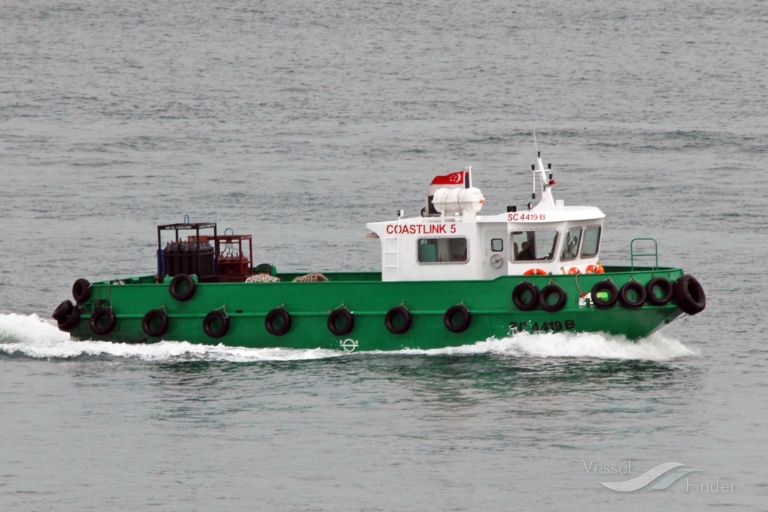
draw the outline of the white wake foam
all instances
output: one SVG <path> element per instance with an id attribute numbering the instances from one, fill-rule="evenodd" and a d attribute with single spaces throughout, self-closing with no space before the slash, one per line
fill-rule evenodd
<path id="1" fill-rule="evenodd" d="M 48 340 L 52 342 L 60 342 L 70 340 L 70 334 L 60 331 L 54 323 L 41 319 L 37 314 L 28 315 L 10 314 L 0 314 L 0 341 L 5 342 L 11 340 L 21 343 L 34 343 L 43 340 Z"/>
<path id="2" fill-rule="evenodd" d="M 19 354 L 33 358 L 60 358 L 67 359 L 85 356 L 102 356 L 130 358 L 152 361 L 204 360 L 239 362 L 307 360 L 342 356 L 345 352 L 322 349 L 296 350 L 291 349 L 271 348 L 258 349 L 252 348 L 202 345 L 185 342 L 167 341 L 151 344 L 131 344 L 94 341 L 73 341 L 68 333 L 61 332 L 54 322 L 42 319 L 37 315 L 0 314 L 0 352 L 10 355 Z"/>
<path id="3" fill-rule="evenodd" d="M 12 314 L 0 314 L 0 353 L 8 355 L 21 355 L 33 358 L 75 358 L 85 356 L 101 356 L 138 359 L 152 361 L 204 360 L 240 362 L 308 360 L 346 356 L 345 352 L 325 349 L 248 348 L 192 344 L 184 341 L 164 341 L 153 344 L 131 344 L 91 341 L 75 341 L 66 333 L 60 331 L 52 321 L 42 319 L 37 315 Z M 393 352 L 371 352 L 376 354 L 466 355 L 495 354 L 516 357 L 555 358 L 584 358 L 664 361 L 694 356 L 699 354 L 673 338 L 668 338 L 659 333 L 635 342 L 621 337 L 592 333 L 529 334 L 524 332 L 503 339 L 491 339 L 464 346 L 425 350 L 409 349 Z"/>
<path id="4" fill-rule="evenodd" d="M 655 333 L 647 338 L 632 342 L 621 336 L 612 336 L 601 333 L 557 333 L 533 334 L 522 332 L 510 337 L 499 339 L 491 339 L 470 345 L 422 351 L 412 350 L 403 352 L 434 354 L 474 354 L 491 353 L 521 357 L 556 358 L 581 358 L 664 361 L 699 355 L 697 352 L 687 347 L 677 340 Z"/>

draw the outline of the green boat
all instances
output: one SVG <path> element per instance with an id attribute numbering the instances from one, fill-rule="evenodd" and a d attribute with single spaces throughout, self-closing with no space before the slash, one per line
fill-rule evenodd
<path id="1" fill-rule="evenodd" d="M 252 236 L 218 232 L 216 223 L 178 223 L 157 227 L 157 268 L 154 274 L 95 282 L 77 278 L 72 289 L 73 300 L 64 300 L 52 314 L 61 330 L 69 332 L 73 338 L 132 343 L 149 343 L 167 340 L 246 347 L 323 348 L 350 351 L 425 349 L 464 345 L 521 332 L 601 332 L 638 340 L 681 316 L 698 314 L 706 307 L 705 293 L 697 280 L 677 267 L 659 267 L 657 242 L 649 238 L 633 239 L 629 248 L 629 266 L 603 266 L 599 258 L 605 214 L 595 206 L 568 206 L 553 197 L 551 164 L 545 168 L 539 152 L 533 166 L 533 199 L 524 209 L 511 206 L 500 214 L 480 215 L 485 197 L 472 183 L 472 167 L 434 178 L 427 190 L 421 216 L 407 218 L 400 209 L 396 219 L 366 224 L 370 235 L 381 243 L 381 270 L 357 272 L 281 272 L 272 264 L 254 264 Z"/>

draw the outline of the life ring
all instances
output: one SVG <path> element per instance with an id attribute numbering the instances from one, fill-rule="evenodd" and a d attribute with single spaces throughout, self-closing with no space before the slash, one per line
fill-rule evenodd
<path id="1" fill-rule="evenodd" d="M 566 300 L 566 294 L 562 287 L 554 283 L 551 283 L 542 288 L 539 293 L 539 304 L 544 311 L 551 312 L 555 312 L 559 311 L 564 307 Z M 554 303 L 550 303 L 550 296 L 556 296 L 556 300 Z"/>
<path id="2" fill-rule="evenodd" d="M 77 303 L 83 303 L 87 302 L 90 298 L 92 293 L 92 289 L 91 284 L 87 279 L 80 278 L 75 281 L 73 285 L 72 292 L 73 297 Z"/>
<path id="3" fill-rule="evenodd" d="M 116 318 L 111 308 L 98 307 L 94 310 L 90 317 L 89 322 L 90 327 L 94 334 L 101 336 L 109 334 L 114 328 L 116 324 Z"/>
<path id="4" fill-rule="evenodd" d="M 174 299 L 181 301 L 186 301 L 192 298 L 196 291 L 196 283 L 190 275 L 186 274 L 179 274 L 173 277 L 169 285 L 169 292 Z"/>
<path id="5" fill-rule="evenodd" d="M 210 338 L 220 338 L 227 334 L 230 326 L 230 321 L 228 316 L 221 311 L 212 311 L 207 314 L 203 321 L 203 330 Z"/>
<path id="6" fill-rule="evenodd" d="M 704 310 L 706 305 L 706 297 L 703 289 L 698 281 L 692 276 L 688 275 L 684 275 L 675 282 L 674 287 L 674 293 L 677 304 L 686 314 L 694 315 Z"/>
<path id="7" fill-rule="evenodd" d="M 529 311 L 535 308 L 538 303 L 539 292 L 534 284 L 526 281 L 524 281 L 515 286 L 512 293 L 512 300 L 515 306 L 520 310 L 525 311 Z M 527 296 L 529 300 L 525 300 Z"/>
<path id="8" fill-rule="evenodd" d="M 71 301 L 67 299 L 61 303 L 53 312 L 52 316 L 57 322 L 61 322 L 69 316 L 74 308 L 74 306 Z"/>
<path id="9" fill-rule="evenodd" d="M 444 325 L 450 332 L 459 333 L 464 332 L 469 326 L 471 322 L 471 315 L 468 309 L 462 304 L 458 304 L 448 308 L 444 315 Z M 460 320 L 458 323 L 454 323 L 454 317 L 458 315 L 460 316 Z"/>
<path id="10" fill-rule="evenodd" d="M 591 291 L 591 301 L 597 308 L 606 309 L 613 307 L 618 299 L 618 289 L 610 280 L 603 280 L 594 285 Z M 608 298 L 604 298 L 605 294 L 607 294 Z"/>
<path id="11" fill-rule="evenodd" d="M 77 324 L 81 316 L 81 310 L 74 306 L 68 314 L 68 315 L 57 321 L 58 328 L 65 332 L 70 332 Z"/>
<path id="12" fill-rule="evenodd" d="M 331 333 L 337 336 L 342 336 L 351 333 L 354 327 L 354 316 L 344 305 L 332 310 L 327 319 L 327 327 Z"/>
<path id="13" fill-rule="evenodd" d="M 273 309 L 268 312 L 265 318 L 265 327 L 270 334 L 277 336 L 283 336 L 291 329 L 292 323 L 292 318 L 286 308 L 281 306 Z"/>
<path id="14" fill-rule="evenodd" d="M 547 272 L 541 269 L 537 268 L 526 270 L 523 275 L 529 276 L 532 275 L 547 275 Z"/>
<path id="15" fill-rule="evenodd" d="M 578 268 L 574 267 L 572 267 L 568 270 L 568 274 L 580 274 L 581 272 Z"/>
<path id="16" fill-rule="evenodd" d="M 674 294 L 673 284 L 667 279 L 660 277 L 654 277 L 646 285 L 647 302 L 655 306 L 662 306 L 667 304 L 672 298 Z M 656 295 L 658 290 L 661 295 Z"/>
<path id="17" fill-rule="evenodd" d="M 167 332 L 170 323 L 169 318 L 165 311 L 162 309 L 153 309 L 146 313 L 142 320 L 142 329 L 148 336 L 155 337 L 161 336 Z"/>
<path id="18" fill-rule="evenodd" d="M 412 316 L 408 309 L 405 306 L 402 305 L 396 306 L 388 310 L 385 316 L 384 320 L 386 328 L 392 333 L 397 334 L 403 334 L 409 330 L 412 324 Z"/>
<path id="19" fill-rule="evenodd" d="M 644 286 L 640 283 L 636 281 L 629 281 L 622 286 L 619 292 L 619 298 L 621 305 L 629 309 L 636 309 L 642 307 L 646 300 L 647 294 Z"/>

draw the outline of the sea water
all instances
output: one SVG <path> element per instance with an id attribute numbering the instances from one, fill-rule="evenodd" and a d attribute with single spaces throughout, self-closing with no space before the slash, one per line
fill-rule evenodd
<path id="1" fill-rule="evenodd" d="M 635 5 L 604 1 L 474 2 L 217 1 L 195 2 L 7 0 L 0 5 L 0 171 L 3 186 L 0 282 L 0 510 L 649 510 L 757 510 L 768 501 L 766 481 L 766 278 L 761 266 L 768 243 L 765 160 L 768 153 L 768 54 L 765 49 L 768 9 L 762 2 L 650 1 Z M 521 334 L 443 350 L 359 353 L 319 350 L 253 349 L 192 345 L 181 339 L 139 346 L 72 340 L 49 317 L 79 277 L 95 280 L 154 273 L 157 224 L 212 221 L 253 236 L 256 259 L 287 271 L 368 270 L 379 268 L 379 243 L 366 239 L 365 223 L 395 217 L 398 208 L 417 216 L 431 177 L 473 165 L 473 180 L 486 196 L 483 214 L 530 201 L 534 129 L 545 162 L 553 162 L 555 196 L 569 204 L 598 205 L 607 215 L 601 256 L 604 264 L 627 264 L 632 237 L 656 237 L 661 265 L 680 266 L 698 278 L 707 293 L 707 310 L 679 320 L 639 343 L 600 334 Z M 601 485 L 653 476 L 672 461 L 683 465 L 627 493 Z"/>

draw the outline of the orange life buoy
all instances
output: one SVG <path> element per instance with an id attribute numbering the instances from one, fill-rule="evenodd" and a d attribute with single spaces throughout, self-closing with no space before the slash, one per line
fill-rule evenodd
<path id="1" fill-rule="evenodd" d="M 535 268 L 531 269 L 530 269 L 525 272 L 524 271 L 524 275 L 547 275 L 547 272 L 541 269 Z"/>
<path id="2" fill-rule="evenodd" d="M 568 274 L 579 274 L 581 273 L 579 269 L 575 267 L 571 267 L 568 272 Z"/>

